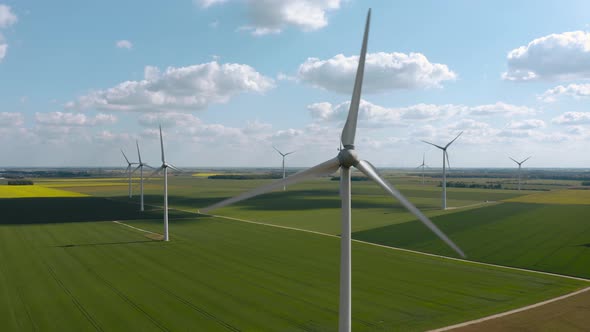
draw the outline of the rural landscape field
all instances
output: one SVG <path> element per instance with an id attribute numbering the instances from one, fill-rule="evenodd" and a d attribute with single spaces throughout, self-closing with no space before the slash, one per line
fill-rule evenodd
<path id="1" fill-rule="evenodd" d="M 2 322 L 11 330 L 181 330 L 191 325 L 207 330 L 295 330 L 328 331 L 337 324 L 338 234 L 338 182 L 325 178 L 272 193 L 217 212 L 213 216 L 198 214 L 199 209 L 215 201 L 269 181 L 210 179 L 198 175 L 179 174 L 169 179 L 171 242 L 161 242 L 162 226 L 161 177 L 145 181 L 146 213 L 137 211 L 138 199 L 126 197 L 127 178 L 35 178 L 38 196 L 32 198 L 29 192 L 15 193 L 11 186 L 0 185 L 4 198 L 0 200 L 3 217 L 0 229 Z M 575 197 L 588 191 L 558 188 L 540 194 L 565 197 L 557 204 L 531 202 L 537 191 L 462 189 L 451 190 L 453 209 L 440 213 L 435 181 L 423 186 L 414 177 L 391 171 L 387 176 L 469 254 L 467 262 L 397 250 L 406 249 L 455 257 L 398 205 L 380 195 L 379 188 L 368 182 L 356 182 L 353 192 L 355 214 L 353 256 L 353 329 L 358 330 L 425 330 L 446 326 L 526 306 L 588 287 L 590 224 L 584 223 L 590 204 L 579 204 Z M 528 272 L 472 262 L 468 260 L 533 270 Z M 581 278 L 575 279 L 533 272 L 541 271 Z M 578 316 L 572 320 L 581 327 L 588 322 Z M 555 219 L 557 213 L 566 213 L 567 218 Z M 572 196 L 571 205 L 563 200 Z M 569 328 L 564 322 L 557 329 Z"/>

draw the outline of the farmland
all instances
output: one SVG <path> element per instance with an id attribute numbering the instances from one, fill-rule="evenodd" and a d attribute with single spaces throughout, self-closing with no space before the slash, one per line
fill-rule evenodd
<path id="1" fill-rule="evenodd" d="M 215 212 L 220 215 L 326 233 L 322 235 L 197 215 L 196 210 L 216 201 L 266 182 L 262 180 L 213 180 L 189 176 L 170 178 L 170 207 L 190 212 L 171 210 L 171 243 L 155 241 L 145 233 L 113 221 L 157 233 L 161 233 L 161 180 L 146 181 L 147 212 L 139 213 L 136 197 L 128 199 L 126 179 L 81 180 L 38 179 L 37 184 L 93 197 L 69 197 L 6 199 L 0 201 L 3 218 L 0 225 L 0 295 L 0 318 L 12 330 L 181 330 L 189 326 L 198 326 L 205 330 L 299 330 L 332 331 L 337 325 L 339 245 L 339 222 L 337 182 L 322 179 L 291 187 L 285 192 L 276 192 Z M 414 254 L 355 242 L 353 248 L 353 329 L 363 331 L 396 329 L 421 330 L 449 325 L 513 309 L 561 295 L 587 286 L 587 282 Z M 449 189 L 450 206 L 469 206 L 443 212 L 439 210 L 439 187 L 417 186 L 412 178 L 390 178 L 474 259 L 582 276 L 588 263 L 587 248 L 567 245 L 588 238 L 581 221 L 574 216 L 589 214 L 585 205 L 553 205 L 499 201 L 526 197 L 534 192 L 453 188 Z M 354 238 L 377 243 L 451 255 L 444 247 L 394 201 L 384 196 L 379 188 L 367 182 L 354 182 L 353 187 Z M 553 238 L 540 232 L 528 241 L 523 241 L 522 230 L 533 226 L 563 231 L 562 235 Z M 562 212 L 558 208 L 571 209 L 566 222 L 551 222 L 553 216 Z M 511 245 L 515 241 L 523 242 L 523 247 Z"/>

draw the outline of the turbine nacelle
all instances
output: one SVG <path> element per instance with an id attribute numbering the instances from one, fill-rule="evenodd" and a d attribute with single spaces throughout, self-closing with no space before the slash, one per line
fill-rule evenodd
<path id="1" fill-rule="evenodd" d="M 349 168 L 358 164 L 360 160 L 356 151 L 352 148 L 345 147 L 344 149 L 341 149 L 337 157 L 340 163 L 340 166 L 344 167 Z"/>

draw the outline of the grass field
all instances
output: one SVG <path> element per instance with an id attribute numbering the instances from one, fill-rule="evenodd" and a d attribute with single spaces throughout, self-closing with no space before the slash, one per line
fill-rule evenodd
<path id="1" fill-rule="evenodd" d="M 226 330 L 304 330 L 331 331 L 337 326 L 339 239 L 331 237 L 210 218 L 183 218 L 172 220 L 172 243 L 152 241 L 139 232 L 111 222 L 56 223 L 48 224 L 30 221 L 25 225 L 0 225 L 0 319 L 5 330 L 143 330 L 183 330 L 191 326 L 207 331 Z M 353 325 L 355 330 L 390 330 L 401 326 L 405 329 L 418 330 L 442 326 L 510 309 L 552 297 L 582 287 L 585 282 L 456 262 L 356 243 L 353 248 Z M 131 217 L 131 213 L 117 202 L 103 200 L 96 209 Z M 160 232 L 161 220 L 129 221 L 130 225 Z M 81 209 L 75 214 L 86 222 L 88 209 Z"/>
<path id="2" fill-rule="evenodd" d="M 546 192 L 539 193 L 523 196 L 513 198 L 506 200 L 513 202 L 533 203 L 546 204 L 563 204 L 568 205 L 575 204 L 590 205 L 590 190 L 558 190 Z"/>
<path id="3" fill-rule="evenodd" d="M 0 185 L 0 199 L 9 198 L 42 197 L 80 197 L 87 196 L 86 194 L 70 191 L 55 189 L 37 185 Z"/>

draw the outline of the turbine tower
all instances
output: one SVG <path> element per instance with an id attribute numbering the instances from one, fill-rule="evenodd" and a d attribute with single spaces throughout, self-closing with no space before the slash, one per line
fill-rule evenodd
<path id="1" fill-rule="evenodd" d="M 128 174 L 128 192 L 129 198 L 132 198 L 132 185 L 131 181 L 132 169 L 131 171 L 132 165 L 133 165 L 139 164 L 135 162 L 130 162 L 128 158 L 126 156 L 122 149 L 121 148 L 121 153 L 122 153 L 128 165 L 126 169 L 126 173 Z"/>
<path id="2" fill-rule="evenodd" d="M 286 178 L 285 163 L 285 157 L 295 152 L 296 151 L 292 151 L 287 153 L 283 153 L 275 147 L 273 145 L 273 147 L 282 157 L 282 171 L 283 175 L 282 178 L 284 179 Z M 286 186 L 284 186 L 283 188 L 284 192 L 286 190 Z"/>
<path id="3" fill-rule="evenodd" d="M 446 165 L 448 164 L 450 170 L 450 164 L 447 149 L 463 132 L 460 132 L 455 138 L 446 145 L 443 147 L 426 141 L 422 140 L 422 142 L 432 145 L 442 150 L 443 152 L 443 165 L 442 167 L 443 171 L 442 194 L 442 209 L 445 210 L 447 209 L 446 185 Z"/>
<path id="4" fill-rule="evenodd" d="M 529 159 L 532 157 L 530 155 L 529 157 L 525 159 L 520 162 L 519 162 L 511 157 L 509 157 L 511 160 L 518 164 L 518 189 L 520 192 L 521 188 L 521 165 Z"/>
<path id="5" fill-rule="evenodd" d="M 140 193 L 141 191 L 140 200 L 140 211 L 144 211 L 144 189 L 143 168 L 146 167 L 152 168 L 147 163 L 143 163 L 141 158 L 139 146 L 138 142 L 136 139 L 136 144 L 137 148 L 138 156 L 139 161 L 138 166 L 133 172 L 137 171 L 139 168 L 140 172 Z"/>
<path id="6" fill-rule="evenodd" d="M 169 241 L 168 213 L 168 178 L 167 176 L 168 172 L 168 168 L 171 168 L 175 170 L 181 171 L 173 165 L 166 162 L 165 157 L 161 125 L 159 128 L 160 133 L 161 151 L 161 155 L 162 165 L 151 174 L 150 177 L 155 175 L 159 173 L 160 171 L 164 170 L 164 241 Z"/>
<path id="7" fill-rule="evenodd" d="M 425 183 L 424 178 L 424 168 L 428 166 L 425 163 L 425 152 L 423 155 L 423 160 L 422 164 L 417 167 L 418 168 L 422 168 L 422 185 L 426 184 Z"/>
<path id="8" fill-rule="evenodd" d="M 368 11 L 361 51 L 348 116 L 341 135 L 341 142 L 343 146 L 336 157 L 303 171 L 299 172 L 284 179 L 263 186 L 217 203 L 202 210 L 204 213 L 219 208 L 259 195 L 270 192 L 284 186 L 296 183 L 311 178 L 331 174 L 340 169 L 340 193 L 342 204 L 342 221 L 341 244 L 339 318 L 339 332 L 348 332 L 351 328 L 351 167 L 355 167 L 379 185 L 388 193 L 395 198 L 408 210 L 460 255 L 464 257 L 463 252 L 423 214 L 396 189 L 379 175 L 376 169 L 367 161 L 359 159 L 354 144 L 361 93 L 369 30 L 371 11 Z"/>

